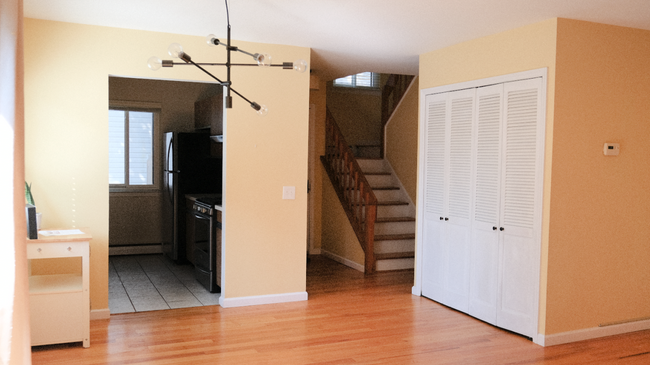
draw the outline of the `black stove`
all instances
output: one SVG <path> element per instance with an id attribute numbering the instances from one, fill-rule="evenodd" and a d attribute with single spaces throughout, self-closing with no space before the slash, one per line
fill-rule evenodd
<path id="1" fill-rule="evenodd" d="M 207 196 L 197 197 L 193 206 L 194 224 L 195 228 L 194 237 L 194 254 L 195 276 L 197 280 L 208 290 L 213 293 L 220 292 L 221 246 L 221 211 L 215 208 L 215 206 L 220 206 L 222 201 L 220 196 Z"/>
<path id="2" fill-rule="evenodd" d="M 201 213 L 205 214 L 212 215 L 215 206 L 221 206 L 222 202 L 222 195 L 206 195 L 202 196 L 200 195 L 196 197 L 193 207 L 193 211 L 196 213 Z"/>

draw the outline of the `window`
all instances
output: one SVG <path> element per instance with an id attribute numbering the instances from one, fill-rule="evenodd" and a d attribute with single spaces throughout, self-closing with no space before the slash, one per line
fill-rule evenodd
<path id="1" fill-rule="evenodd" d="M 380 74 L 372 72 L 364 72 L 357 74 L 348 76 L 334 80 L 334 86 L 346 87 L 361 88 L 380 88 Z"/>
<path id="2" fill-rule="evenodd" d="M 158 112 L 149 110 L 134 110 L 127 108 L 110 108 L 109 113 L 109 183 L 112 188 L 149 188 L 154 187 L 154 167 L 155 163 L 154 140 L 157 116 Z"/>

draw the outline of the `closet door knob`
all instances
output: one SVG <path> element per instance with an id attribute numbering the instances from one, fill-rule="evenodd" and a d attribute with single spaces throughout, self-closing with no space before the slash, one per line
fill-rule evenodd
<path id="1" fill-rule="evenodd" d="M 495 226 L 493 226 L 493 230 L 497 230 L 497 227 Z"/>
<path id="2" fill-rule="evenodd" d="M 444 220 L 444 218 L 442 217 L 440 217 L 440 220 Z"/>
<path id="3" fill-rule="evenodd" d="M 450 219 L 447 217 L 446 216 L 444 220 L 447 221 Z"/>
<path id="4" fill-rule="evenodd" d="M 500 231 L 504 231 L 504 227 L 500 227 Z"/>

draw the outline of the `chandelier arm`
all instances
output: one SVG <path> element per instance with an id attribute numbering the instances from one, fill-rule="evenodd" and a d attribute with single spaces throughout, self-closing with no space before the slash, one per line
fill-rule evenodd
<path id="1" fill-rule="evenodd" d="M 198 68 L 221 84 L 227 86 L 229 90 L 230 90 L 236 94 L 247 102 L 251 105 L 255 104 L 234 89 L 230 87 L 230 82 L 224 82 L 199 65 L 191 60 L 189 60 L 189 64 L 190 63 Z"/>
<path id="2" fill-rule="evenodd" d="M 197 65 L 206 66 L 227 66 L 227 64 L 225 63 L 211 63 L 199 62 L 195 64 Z M 232 63 L 229 65 L 234 66 L 251 66 L 260 67 L 259 64 L 255 63 Z M 280 67 L 287 68 L 286 64 L 290 64 L 285 62 L 286 63 L 280 64 L 272 64 L 268 66 L 270 67 Z M 193 65 L 194 63 L 177 62 L 173 62 L 172 65 L 188 65 L 192 64 Z"/>
<path id="3" fill-rule="evenodd" d="M 191 59 L 187 61 L 198 68 L 211 77 L 217 81 L 221 84 L 224 85 L 225 83 L 221 80 L 215 76 L 210 73 L 210 72 L 206 70 L 198 64 L 193 61 Z"/>

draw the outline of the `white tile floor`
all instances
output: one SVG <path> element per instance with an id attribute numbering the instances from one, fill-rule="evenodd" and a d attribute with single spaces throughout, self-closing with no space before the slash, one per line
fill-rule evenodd
<path id="1" fill-rule="evenodd" d="M 192 307 L 208 305 L 218 305 L 220 294 L 209 293 L 195 278 L 192 265 L 175 265 L 161 254 L 152 255 L 109 256 L 109 307 L 111 314 L 126 313 Z"/>

